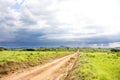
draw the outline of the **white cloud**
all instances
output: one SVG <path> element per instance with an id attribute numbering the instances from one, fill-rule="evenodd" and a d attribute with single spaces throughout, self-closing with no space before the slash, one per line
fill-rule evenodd
<path id="1" fill-rule="evenodd" d="M 109 43 L 109 47 L 113 48 L 116 47 L 120 47 L 120 42 L 112 42 L 114 43 Z"/>
<path id="2" fill-rule="evenodd" d="M 23 5 L 23 11 L 26 7 L 29 11 L 30 12 L 25 12 L 27 11 L 26 9 L 24 13 L 29 14 L 27 15 L 31 14 L 32 18 L 36 20 L 38 24 L 33 26 L 32 24 L 31 28 L 38 29 L 50 26 L 50 28 L 53 27 L 54 29 L 54 24 L 64 24 L 62 25 L 57 25 L 58 29 L 62 29 L 67 30 L 65 31 L 69 33 L 67 34 L 73 34 L 74 36 L 77 32 L 78 34 L 85 33 L 96 33 L 96 36 L 101 33 L 102 36 L 104 34 L 102 33 L 109 34 L 116 34 L 120 33 L 120 27 L 119 29 L 120 23 L 119 25 L 120 17 L 120 7 L 117 2 L 117 0 L 66 0 L 62 1 L 56 0 L 57 1 L 51 0 L 52 1 L 46 0 L 30 0 L 26 0 Z M 51 25 L 51 24 L 48 25 L 47 23 L 51 23 L 51 21 L 55 21 L 56 19 L 56 22 L 55 23 Z M 84 27 L 86 27 L 87 26 L 95 26 L 95 27 L 90 29 Z M 98 32 L 100 28 L 101 31 L 102 29 L 102 32 Z M 23 14 L 22 12 L 21 14 Z M 50 21 L 49 19 L 50 17 Z M 59 33 L 58 34 L 59 36 Z"/>
<path id="3" fill-rule="evenodd" d="M 15 35 L 14 32 L 20 29 L 35 30 L 45 34 L 41 37 L 40 35 L 40 38 L 48 39 L 61 40 L 78 40 L 97 37 L 103 36 L 118 35 L 120 32 L 120 22 L 119 24 L 120 18 L 120 5 L 119 7 L 120 2 L 117 0 L 5 0 L 0 0 L 1 5 L 0 6 L 0 23 L 6 32 L 3 32 L 5 36 L 10 36 L 9 33 L 14 33 L 10 35 L 12 39 Z M 3 35 L 0 35 L 0 36 L 2 39 L 0 40 L 4 41 L 3 37 L 1 37 Z M 17 6 L 16 3 L 21 5 L 19 5 Z M 7 41 L 7 37 L 5 38 Z M 14 5 L 16 6 L 12 7 Z"/>
<path id="4" fill-rule="evenodd" d="M 120 31 L 120 27 L 119 29 L 120 23 L 119 25 L 120 17 L 120 6 L 118 5 L 116 0 L 67 0 L 65 1 L 59 5 L 59 11 L 57 13 L 57 19 L 64 23 L 71 24 L 72 26 L 71 25 L 71 30 L 72 32 L 73 28 L 76 30 L 80 30 L 84 28 L 86 26 L 96 26 L 96 30 L 99 25 L 104 31 L 105 32 L 112 34 L 115 33 L 119 33 Z"/>

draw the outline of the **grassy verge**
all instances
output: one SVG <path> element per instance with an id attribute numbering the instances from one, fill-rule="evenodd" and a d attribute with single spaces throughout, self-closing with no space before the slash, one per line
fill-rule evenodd
<path id="1" fill-rule="evenodd" d="M 115 54 L 103 52 L 97 52 L 91 53 L 87 52 L 85 53 L 81 53 L 79 57 L 79 62 L 78 60 L 77 65 L 74 71 L 73 70 L 73 75 L 71 80 L 120 80 L 120 56 L 119 58 L 118 54 Z"/>
<path id="2" fill-rule="evenodd" d="M 73 52 L 63 51 L 1 51 L 0 54 L 0 76 L 4 76 L 3 75 L 13 72 L 12 73 L 17 70 L 22 68 L 26 68 L 31 67 L 36 65 L 45 63 L 49 61 L 50 60 L 60 57 L 64 56 Z"/>

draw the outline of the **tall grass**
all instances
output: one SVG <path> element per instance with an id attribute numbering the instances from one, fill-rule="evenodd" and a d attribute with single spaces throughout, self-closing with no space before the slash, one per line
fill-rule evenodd
<path id="1" fill-rule="evenodd" d="M 10 72 L 12 72 L 21 68 L 26 68 L 40 64 L 43 64 L 53 59 L 64 56 L 73 52 L 63 51 L 1 51 L 0 54 L 0 75 L 2 75 L 6 74 Z"/>
<path id="2" fill-rule="evenodd" d="M 98 52 L 90 53 L 92 52 L 88 52 L 84 53 L 81 53 L 80 57 L 79 55 L 79 60 L 77 66 L 74 71 L 73 73 L 72 80 L 120 80 L 120 56 L 119 58 L 118 54 L 115 54 L 103 52 Z"/>
<path id="3" fill-rule="evenodd" d="M 40 60 L 52 58 L 56 57 L 60 56 L 58 57 L 65 55 L 65 54 L 69 54 L 69 52 L 65 51 L 67 52 L 63 51 L 59 52 L 53 51 L 4 51 L 0 52 L 0 65 L 5 64 L 3 63 L 7 63 L 7 61 L 23 62 L 30 61 L 30 62 L 33 61 L 37 61 L 38 60 L 39 61 Z"/>

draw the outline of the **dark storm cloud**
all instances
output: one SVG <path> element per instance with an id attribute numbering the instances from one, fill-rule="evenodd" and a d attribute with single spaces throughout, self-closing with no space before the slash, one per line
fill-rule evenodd
<path id="1" fill-rule="evenodd" d="M 18 30 L 16 37 L 15 36 L 14 41 L 8 41 L 1 43 L 0 44 L 1 45 L 9 47 L 54 47 L 61 46 L 76 47 L 90 47 L 94 44 L 97 44 L 99 47 L 101 44 L 105 46 L 109 46 L 109 43 L 118 42 L 120 41 L 120 38 L 117 37 L 120 35 L 116 35 L 104 37 L 105 36 L 101 37 L 96 37 L 83 39 L 70 41 L 68 40 L 69 41 L 60 40 L 62 41 L 58 40 L 53 40 L 55 39 L 51 40 L 42 38 L 39 37 L 46 35 L 47 34 L 42 33 L 38 32 L 40 33 L 37 32 L 24 30 L 20 30 L 19 32 Z"/>
<path id="2" fill-rule="evenodd" d="M 37 31 L 39 30 L 31 31 L 30 31 L 26 29 L 22 29 L 16 32 L 13 33 L 17 35 L 16 36 L 14 40 L 15 41 L 21 42 L 19 41 L 24 42 L 36 42 L 37 41 L 38 42 L 39 41 L 39 37 L 45 35 L 43 33 L 39 32 Z"/>
<path id="3" fill-rule="evenodd" d="M 41 33 L 37 31 L 33 31 L 23 30 L 24 29 L 20 30 L 14 33 L 16 34 L 16 35 L 14 39 L 12 40 L 14 41 L 7 41 L 0 43 L 0 45 L 10 47 L 52 47 L 60 45 L 62 45 L 64 42 L 57 41 L 53 40 L 49 40 L 40 38 L 38 37 L 46 35 L 43 33 Z"/>
<path id="4" fill-rule="evenodd" d="M 107 36 L 105 36 L 103 35 L 103 36 L 91 37 L 91 38 L 83 38 L 83 39 L 79 39 L 79 40 L 72 41 L 71 43 L 73 43 L 75 46 L 79 46 L 80 47 L 82 46 L 82 47 L 90 47 L 93 46 L 95 43 L 97 46 L 100 46 L 103 45 L 102 47 L 104 46 L 109 47 L 109 45 L 110 43 L 116 43 L 116 42 L 120 42 L 120 37 L 119 36 L 120 34 L 116 34 L 116 35 L 107 35 Z M 74 43 L 76 43 L 74 44 Z M 76 45 L 75 44 L 76 44 Z"/>
<path id="5" fill-rule="evenodd" d="M 119 42 L 120 41 L 120 37 L 119 36 L 120 34 L 115 35 L 111 35 L 105 36 L 94 37 L 85 39 L 84 41 L 89 44 L 106 44 L 114 42 Z"/>
<path id="6" fill-rule="evenodd" d="M 1 43 L 1 45 L 11 46 L 15 47 L 14 46 L 18 47 L 19 46 L 33 46 L 33 43 L 35 45 L 39 44 L 37 43 L 40 42 L 39 36 L 42 36 L 44 34 L 32 31 L 24 30 L 26 29 L 22 29 L 16 32 L 14 32 L 15 36 L 13 40 L 11 41 L 6 41 Z"/>

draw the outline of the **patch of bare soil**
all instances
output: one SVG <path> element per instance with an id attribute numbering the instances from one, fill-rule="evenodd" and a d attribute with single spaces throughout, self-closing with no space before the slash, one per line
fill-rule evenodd
<path id="1" fill-rule="evenodd" d="M 77 59 L 78 52 L 75 53 L 70 55 L 68 55 L 66 56 L 55 60 L 44 65 L 40 65 L 32 68 L 30 69 L 25 70 L 19 73 L 14 73 L 10 75 L 8 75 L 0 79 L 1 80 L 63 80 L 69 75 L 71 71 L 74 66 Z"/>

